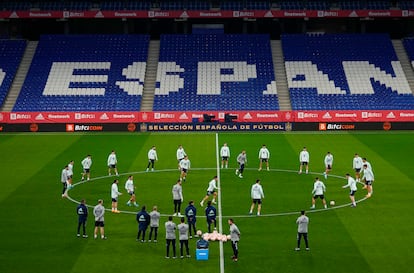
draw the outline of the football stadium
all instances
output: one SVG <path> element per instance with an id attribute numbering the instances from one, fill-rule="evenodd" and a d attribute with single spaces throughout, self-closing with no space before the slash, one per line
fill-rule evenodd
<path id="1" fill-rule="evenodd" d="M 285 0 L 199 1 L 156 0 L 134 1 L 114 0 L 8 1 L 0 0 L 0 150 L 2 154 L 0 178 L 3 185 L 0 193 L 2 245 L 0 249 L 0 273 L 163 272 L 370 272 L 374 273 L 413 272 L 414 238 L 411 232 L 414 178 L 410 156 L 414 148 L 414 1 Z"/>

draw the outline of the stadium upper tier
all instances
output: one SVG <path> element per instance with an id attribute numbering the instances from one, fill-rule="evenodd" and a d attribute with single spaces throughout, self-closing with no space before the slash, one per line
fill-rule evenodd
<path id="1" fill-rule="evenodd" d="M 8 93 L 22 58 L 26 45 L 26 40 L 0 40 L 0 62 L 1 66 L 0 71 L 0 105 L 4 105 L 3 104 Z"/>
<path id="2" fill-rule="evenodd" d="M 18 111 L 100 111 L 117 110 L 134 111 L 139 110 L 142 95 L 149 41 L 149 36 L 145 35 L 48 35 L 41 38 L 23 86 L 13 110 Z"/>
<path id="3" fill-rule="evenodd" d="M 294 1 L 288 0 L 276 0 L 272 1 L 268 0 L 255 1 L 251 0 L 217 1 L 207 0 L 189 0 L 185 1 L 163 0 L 126 1 L 118 0 L 83 0 L 59 1 L 42 0 L 38 1 L 0 1 L 0 10 L 28 10 L 32 9 L 49 10 L 89 10 L 93 9 L 108 10 L 149 10 L 153 9 L 170 10 L 208 10 L 212 9 L 231 10 L 269 10 L 273 8 L 285 10 L 322 10 L 337 9 L 350 10 L 365 9 L 386 10 L 391 8 L 410 9 L 414 8 L 414 2 L 409 0 L 394 1 L 374 0 L 359 1 L 349 0 L 340 0 L 336 1 L 324 0 L 314 0 L 310 1 L 304 0 L 298 0 Z"/>
<path id="4" fill-rule="evenodd" d="M 237 35 L 216 34 L 212 35 L 162 35 L 160 42 L 160 54 L 153 110 L 250 110 L 254 109 L 263 110 L 279 110 L 269 36 L 265 35 Z"/>
<path id="5" fill-rule="evenodd" d="M 283 35 L 282 42 L 289 91 L 290 91 L 292 110 L 308 110 L 331 109 L 343 110 L 354 109 L 414 109 L 414 98 L 388 35 L 384 34 L 344 34 L 306 35 L 298 34 L 296 35 Z"/>

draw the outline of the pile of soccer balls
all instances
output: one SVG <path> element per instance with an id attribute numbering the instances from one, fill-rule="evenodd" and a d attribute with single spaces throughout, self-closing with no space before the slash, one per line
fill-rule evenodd
<path id="1" fill-rule="evenodd" d="M 204 240 L 209 241 L 218 241 L 227 242 L 229 239 L 230 241 L 230 235 L 227 235 L 219 233 L 217 230 L 215 230 L 211 233 L 204 233 L 202 236 Z M 201 234 L 202 232 L 200 230 L 196 233 L 198 234 Z"/>

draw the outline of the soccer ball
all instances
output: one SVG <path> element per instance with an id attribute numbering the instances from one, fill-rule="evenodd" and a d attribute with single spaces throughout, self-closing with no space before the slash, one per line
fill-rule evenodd
<path id="1" fill-rule="evenodd" d="M 331 206 L 334 206 L 335 205 L 335 201 L 333 200 L 331 200 L 330 203 Z"/>

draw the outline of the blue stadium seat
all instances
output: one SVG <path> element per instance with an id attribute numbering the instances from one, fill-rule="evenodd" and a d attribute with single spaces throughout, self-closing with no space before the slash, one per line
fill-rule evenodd
<path id="1" fill-rule="evenodd" d="M 3 105 L 4 102 L 12 83 L 13 79 L 14 79 L 21 60 L 26 46 L 26 40 L 0 40 L 0 101 L 0 105 Z"/>
<path id="2" fill-rule="evenodd" d="M 13 110 L 18 111 L 136 111 L 140 108 L 149 40 L 149 35 L 46 35 L 41 37 L 40 41 L 21 91 Z"/>
<path id="3" fill-rule="evenodd" d="M 250 110 L 258 109 L 271 110 L 278 110 L 279 106 L 275 83 L 275 79 L 271 54 L 269 35 L 232 35 L 220 34 L 200 35 L 192 34 L 190 35 L 161 35 L 160 52 L 158 72 L 153 110 L 157 111 L 166 110 Z"/>
<path id="4" fill-rule="evenodd" d="M 367 110 L 374 109 L 413 109 L 414 98 L 404 74 L 397 72 L 403 77 L 396 80 L 396 69 L 401 67 L 389 37 L 385 34 L 322 34 L 316 35 L 293 34 L 282 36 L 282 42 L 292 107 L 293 110 L 320 110 L 333 109 L 340 110 L 363 109 Z"/>

